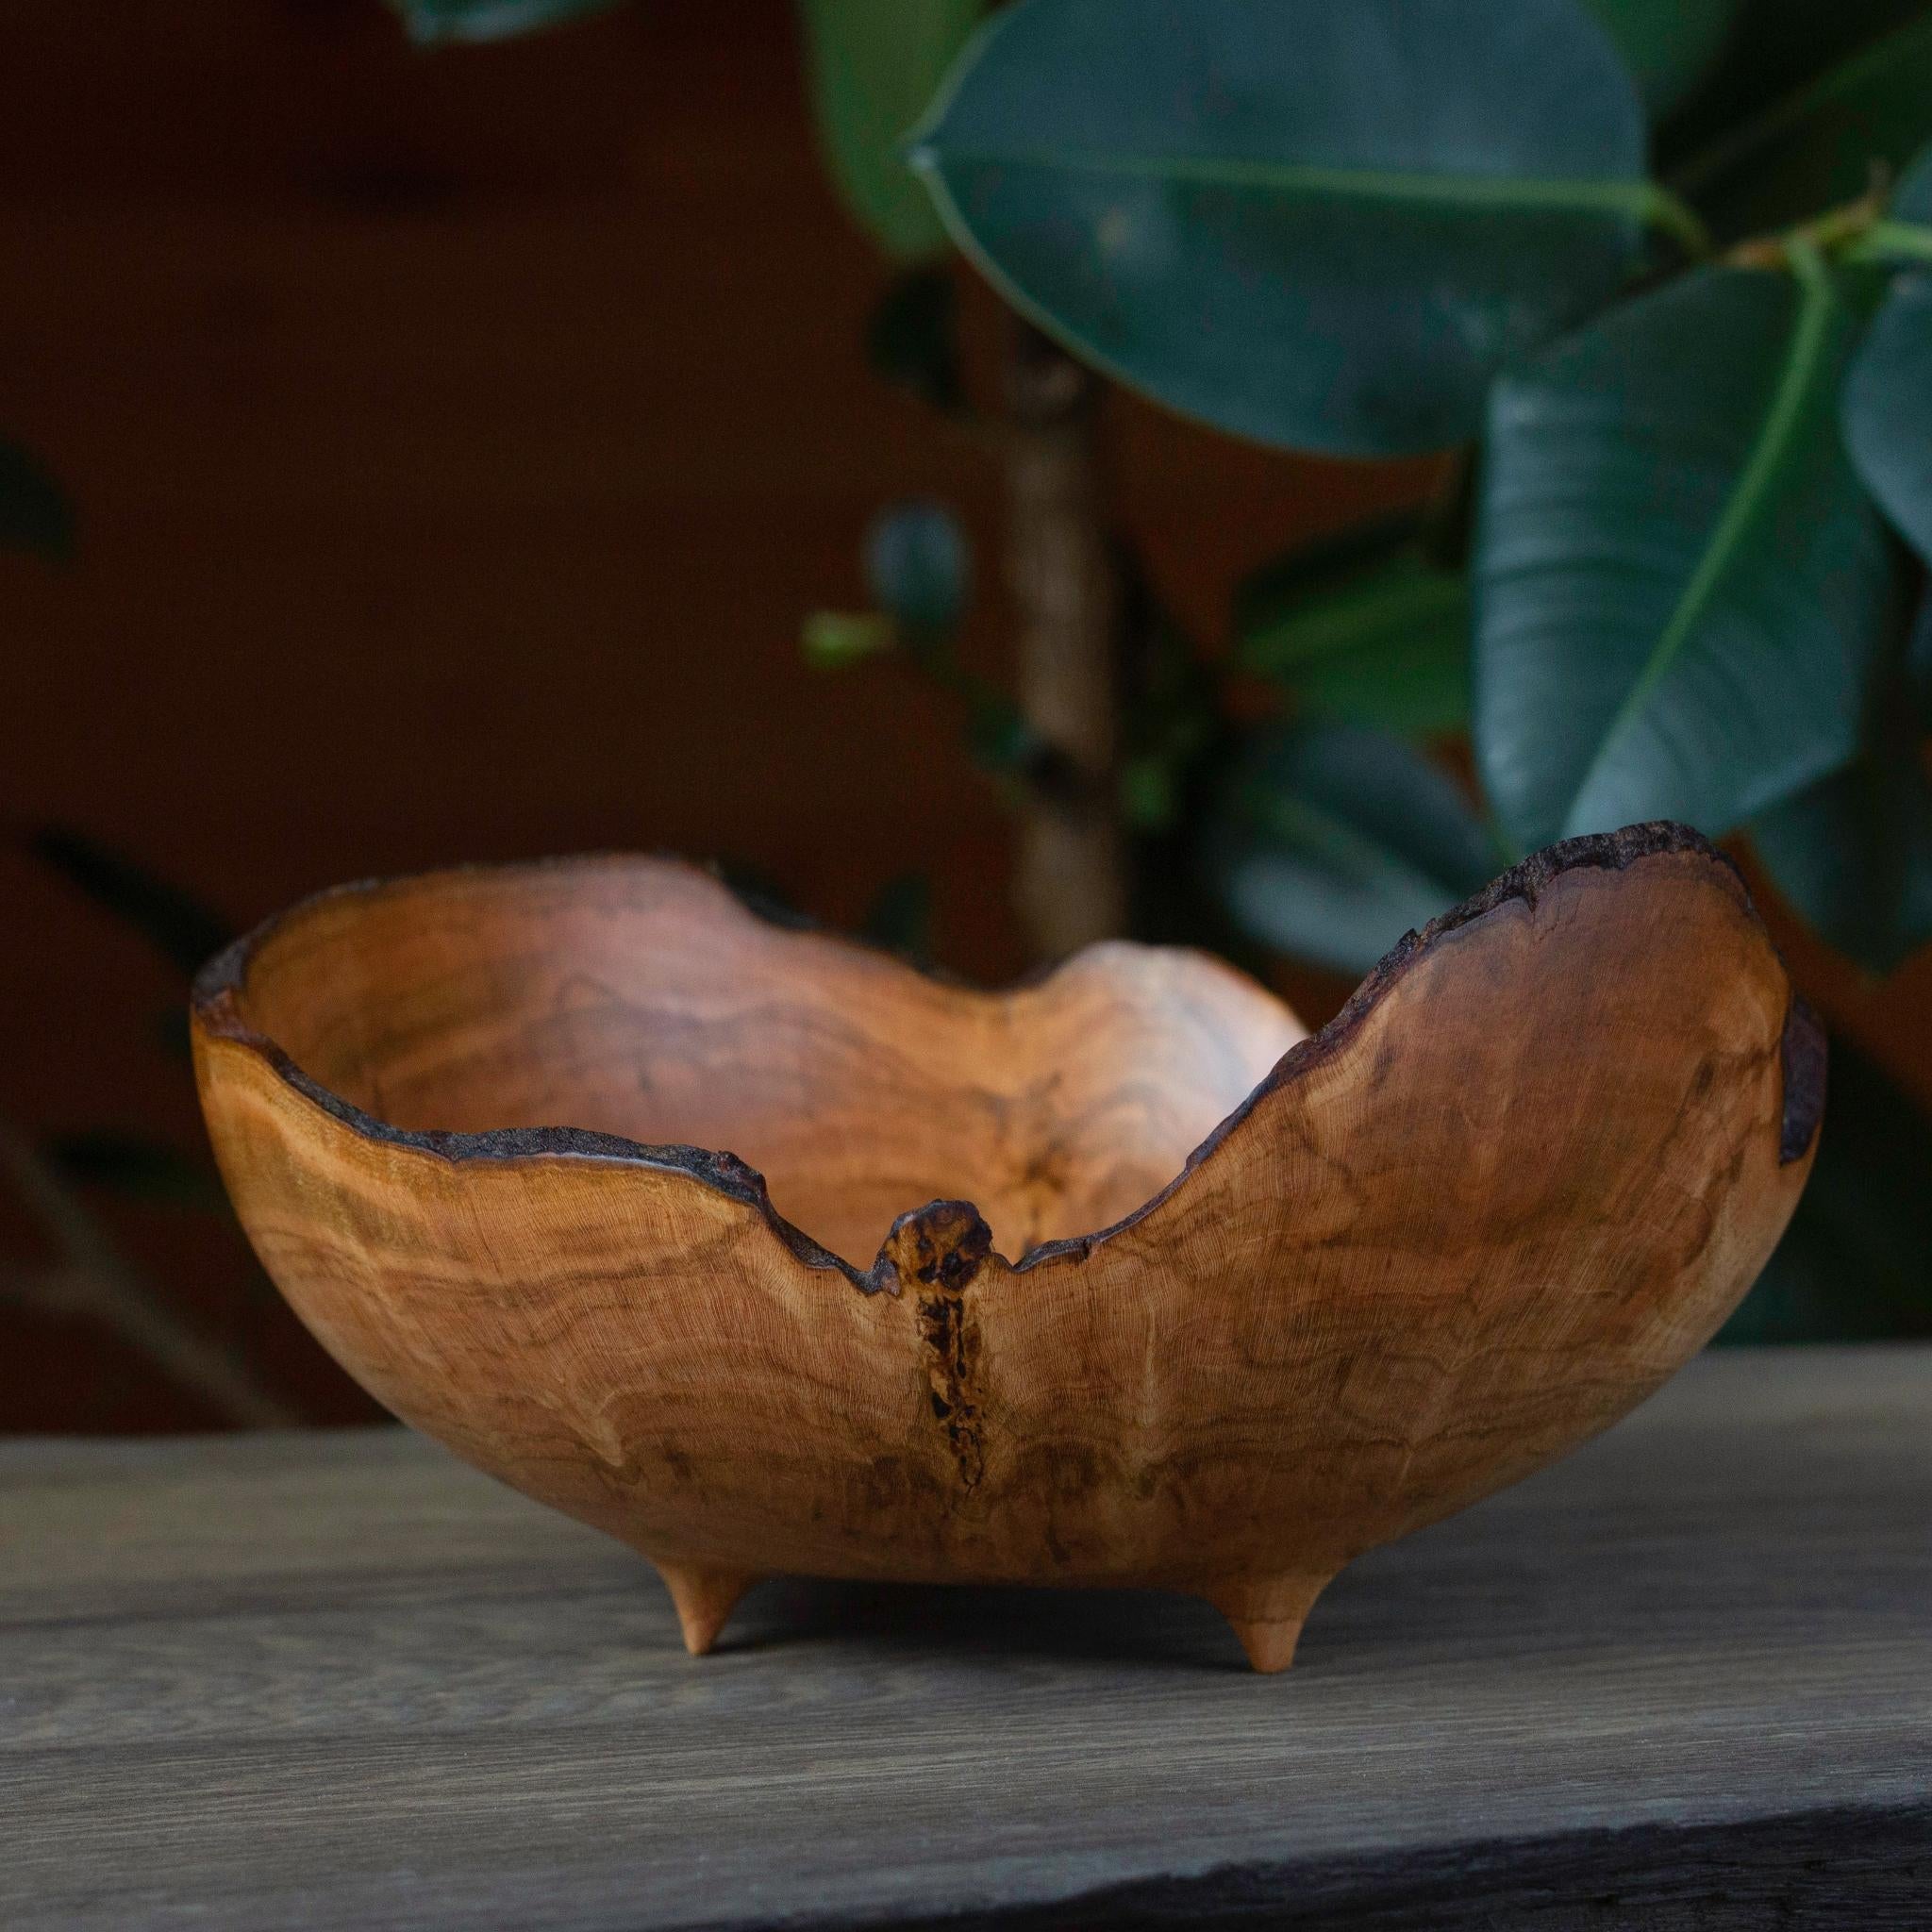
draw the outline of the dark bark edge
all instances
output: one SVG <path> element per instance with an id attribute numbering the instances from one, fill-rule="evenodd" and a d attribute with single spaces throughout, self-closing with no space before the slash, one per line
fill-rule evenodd
<path id="1" fill-rule="evenodd" d="M 253 1050 L 296 1092 L 365 1139 L 458 1162 L 590 1158 L 676 1173 L 755 1209 L 788 1249 L 806 1266 L 835 1271 L 866 1292 L 898 1289 L 898 1271 L 891 1258 L 909 1230 L 963 1204 L 937 1201 L 900 1216 L 872 1269 L 861 1272 L 777 1213 L 761 1173 L 728 1152 L 673 1143 L 654 1144 L 568 1126 L 519 1127 L 471 1133 L 411 1130 L 379 1120 L 319 1083 L 242 1016 L 241 1002 L 252 958 L 275 933 L 324 904 L 456 876 L 623 865 L 680 866 L 729 891 L 714 874 L 677 859 L 612 855 L 452 868 L 393 880 L 364 880 L 314 894 L 259 924 L 208 961 L 194 980 L 190 1005 L 195 1023 L 209 1035 Z M 1622 871 L 1641 858 L 1684 852 L 1709 860 L 1762 932 L 1762 923 L 1735 862 L 1702 835 L 1675 822 L 1660 821 L 1560 841 L 1510 867 L 1473 897 L 1402 939 L 1374 967 L 1332 1022 L 1290 1050 L 1192 1154 L 1175 1178 L 1130 1214 L 1103 1230 L 1040 1244 L 1009 1265 L 1019 1272 L 1055 1261 L 1084 1261 L 1099 1244 L 1133 1226 L 1174 1194 L 1262 1101 L 1339 1052 L 1406 972 L 1441 940 L 1514 901 L 1531 905 L 1563 874 L 1581 870 Z M 1823 1107 L 1825 1052 L 1823 1029 L 1808 1007 L 1794 995 L 1783 1036 L 1785 1095 L 1780 1153 L 1785 1162 L 1799 1158 L 1810 1146 Z M 738 897 L 744 911 L 784 930 L 822 933 L 808 921 L 775 918 Z M 841 935 L 840 943 L 915 972 L 923 970 Z M 1026 983 L 1052 976 L 1053 967 Z"/>

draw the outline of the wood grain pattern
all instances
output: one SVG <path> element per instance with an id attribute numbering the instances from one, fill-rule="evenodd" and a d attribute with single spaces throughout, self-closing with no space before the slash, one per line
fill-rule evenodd
<path id="1" fill-rule="evenodd" d="M 0 1443 L 0 1925 L 26 1932 L 448 1932 L 486 1925 L 568 1932 L 926 1923 L 960 1909 L 969 1927 L 1378 1926 L 1646 1932 L 1797 1926 L 1918 1932 L 1932 1917 L 1932 1348 L 1707 1355 L 1627 1422 L 1556 1468 L 1350 1567 L 1307 1631 L 1306 1668 L 1257 1684 L 1211 1610 L 1174 1595 L 768 1582 L 752 1592 L 704 1670 L 684 1661 L 670 1604 L 618 1544 L 525 1502 L 402 1430 L 139 1442 Z"/>
<path id="2" fill-rule="evenodd" d="M 671 1582 L 692 1649 L 708 1645 L 740 1581 L 762 1574 L 1167 1587 L 1216 1602 L 1261 1671 L 1287 1665 L 1310 1604 L 1345 1562 L 1532 1470 L 1623 1414 L 1703 1344 L 1763 1265 L 1805 1182 L 1822 1093 L 1810 1030 L 1735 871 L 1694 834 L 1661 825 L 1552 849 L 1392 953 L 1332 1025 L 1308 1041 L 1271 995 L 1202 956 L 1107 945 L 1008 995 L 947 987 L 841 941 L 763 924 L 704 876 L 665 861 L 609 859 L 453 873 L 323 896 L 266 928 L 204 974 L 194 1004 L 198 1067 L 216 1150 L 245 1227 L 297 1312 L 373 1394 L 475 1463 L 649 1555 Z"/>

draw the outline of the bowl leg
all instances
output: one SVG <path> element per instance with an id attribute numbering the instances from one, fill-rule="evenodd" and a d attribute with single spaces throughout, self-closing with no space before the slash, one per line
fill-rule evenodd
<path id="1" fill-rule="evenodd" d="M 672 1597 L 688 1652 L 694 1657 L 708 1654 L 735 1606 L 756 1578 L 750 1574 L 731 1571 L 658 1562 L 656 1566 Z"/>
<path id="2" fill-rule="evenodd" d="M 1221 1586 L 1202 1592 L 1232 1625 L 1254 1670 L 1264 1674 L 1285 1670 L 1292 1661 L 1303 1624 L 1317 1597 L 1332 1578 L 1327 1575 L 1289 1574 L 1266 1579 L 1250 1579 Z"/>

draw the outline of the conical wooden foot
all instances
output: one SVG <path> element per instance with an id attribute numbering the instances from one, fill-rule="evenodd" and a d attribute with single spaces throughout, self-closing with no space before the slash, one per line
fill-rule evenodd
<path id="1" fill-rule="evenodd" d="M 687 1651 L 694 1657 L 708 1654 L 730 1613 L 755 1578 L 748 1574 L 660 1562 L 656 1565 L 674 1601 Z"/>
<path id="2" fill-rule="evenodd" d="M 1331 1579 L 1324 1576 L 1287 1576 L 1227 1586 L 1206 1593 L 1229 1623 L 1255 1671 L 1265 1674 L 1286 1670 L 1292 1662 L 1303 1624 L 1317 1597 Z"/>

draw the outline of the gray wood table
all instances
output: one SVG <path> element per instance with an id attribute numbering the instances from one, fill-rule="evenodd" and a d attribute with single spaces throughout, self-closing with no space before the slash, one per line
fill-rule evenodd
<path id="1" fill-rule="evenodd" d="M 625 1551 L 507 1492 L 403 1431 L 0 1445 L 0 1924 L 6 1927 L 610 1928 L 774 1924 L 1486 1926 L 1932 1926 L 1932 1350 L 1877 1349 L 1707 1356 L 1621 1429 L 1514 1491 L 1356 1565 L 1318 1606 L 1294 1671 L 1256 1678 L 1212 1611 L 1180 1599 L 767 1584 L 746 1601 L 718 1655 L 687 1660 L 656 1579 Z"/>

